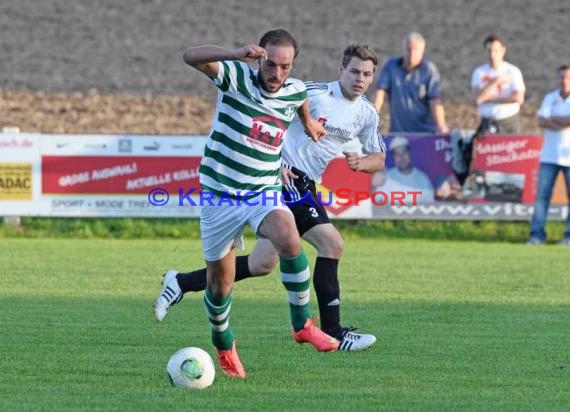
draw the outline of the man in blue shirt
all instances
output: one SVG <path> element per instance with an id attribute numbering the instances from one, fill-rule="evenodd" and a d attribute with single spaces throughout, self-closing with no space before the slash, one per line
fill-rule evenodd
<path id="1" fill-rule="evenodd" d="M 376 84 L 376 91 L 374 104 L 379 114 L 384 102 L 386 94 L 388 95 L 390 110 L 390 133 L 399 132 L 439 133 L 444 134 L 450 132 L 445 122 L 445 114 L 441 99 L 440 75 L 436 65 L 424 58 L 425 46 L 425 40 L 420 33 L 411 32 L 405 35 L 403 40 L 404 56 L 398 56 L 389 58 L 382 68 Z"/>

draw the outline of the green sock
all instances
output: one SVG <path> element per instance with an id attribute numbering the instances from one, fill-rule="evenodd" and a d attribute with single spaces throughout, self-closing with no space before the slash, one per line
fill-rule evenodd
<path id="1" fill-rule="evenodd" d="M 288 292 L 288 297 L 290 305 L 290 311 L 293 328 L 296 331 L 302 330 L 305 323 L 311 317 L 309 309 L 310 287 L 310 274 L 307 257 L 302 250 L 298 256 L 291 258 L 280 258 L 280 262 L 281 280 Z"/>
<path id="2" fill-rule="evenodd" d="M 209 321 L 211 325 L 212 342 L 217 349 L 222 350 L 227 350 L 231 349 L 235 339 L 229 324 L 229 313 L 230 313 L 232 297 L 231 292 L 226 297 L 220 298 L 215 298 L 212 292 L 209 288 L 206 288 L 204 296 L 204 302 Z"/>

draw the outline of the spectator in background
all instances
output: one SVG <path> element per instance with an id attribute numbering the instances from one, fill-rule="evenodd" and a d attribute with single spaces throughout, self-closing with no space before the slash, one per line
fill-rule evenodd
<path id="1" fill-rule="evenodd" d="M 421 191 L 421 194 L 416 197 L 418 203 L 429 203 L 434 201 L 434 188 L 429 178 L 424 172 L 413 166 L 412 161 L 411 147 L 407 138 L 399 136 L 395 136 L 391 141 L 389 145 L 389 150 L 395 166 L 389 169 L 385 172 L 379 172 L 372 176 L 372 185 L 375 191 L 381 191 L 386 193 L 404 191 Z"/>
<path id="2" fill-rule="evenodd" d="M 504 60 L 507 52 L 506 42 L 500 37 L 495 35 L 489 35 L 482 44 L 489 55 L 489 62 L 478 67 L 473 72 L 471 78 L 472 99 L 477 107 L 480 118 L 480 123 L 475 133 L 470 140 L 463 142 L 461 148 L 462 156 L 466 171 L 457 174 L 458 181 L 463 184 L 468 174 L 472 158 L 474 141 L 482 136 L 498 133 L 507 134 L 521 133 L 520 118 L 520 106 L 524 102 L 525 86 L 520 69 Z"/>
<path id="3" fill-rule="evenodd" d="M 383 66 L 376 84 L 376 91 L 374 99 L 374 104 L 379 114 L 384 103 L 386 94 L 388 95 L 390 110 L 390 133 L 398 132 L 446 133 L 450 132 L 445 122 L 445 114 L 441 99 L 440 74 L 435 64 L 424 58 L 425 46 L 425 39 L 421 34 L 414 32 L 406 34 L 403 39 L 404 56 L 390 58 Z"/>
<path id="4" fill-rule="evenodd" d="M 542 244 L 546 241 L 545 225 L 553 189 L 557 175 L 562 170 L 566 184 L 567 193 L 570 200 L 570 65 L 565 65 L 558 68 L 560 88 L 546 94 L 538 111 L 538 123 L 544 130 L 544 140 L 541 152 L 539 174 L 535 207 L 531 223 L 530 238 L 528 243 L 533 245 Z M 560 244 L 570 246 L 570 212 L 567 218 L 566 230 Z"/>
<path id="5" fill-rule="evenodd" d="M 489 55 L 489 62 L 478 67 L 473 71 L 471 79 L 472 97 L 477 107 L 481 120 L 480 124 L 476 132 L 476 136 L 492 133 L 503 133 L 512 134 L 521 132 L 519 111 L 524 99 L 525 87 L 521 71 L 515 66 L 504 60 L 507 50 L 504 40 L 498 36 L 490 35 L 484 41 L 483 45 Z"/>

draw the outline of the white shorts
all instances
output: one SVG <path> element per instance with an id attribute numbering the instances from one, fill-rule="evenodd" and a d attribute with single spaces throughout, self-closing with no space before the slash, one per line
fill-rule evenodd
<path id="1" fill-rule="evenodd" d="M 258 205 L 249 205 L 242 203 L 237 205 L 237 199 L 232 206 L 224 202 L 221 206 L 216 206 L 220 197 L 216 196 L 212 199 L 213 205 L 204 204 L 201 208 L 200 224 L 203 253 L 206 261 L 217 261 L 227 255 L 232 248 L 244 249 L 243 234 L 245 226 L 249 225 L 256 234 L 264 218 L 274 210 L 283 210 L 291 213 L 288 207 L 282 204 L 271 200 L 272 192 L 267 192 L 268 201 L 263 202 L 260 195 L 249 202 Z M 278 200 L 282 192 L 274 192 Z"/>

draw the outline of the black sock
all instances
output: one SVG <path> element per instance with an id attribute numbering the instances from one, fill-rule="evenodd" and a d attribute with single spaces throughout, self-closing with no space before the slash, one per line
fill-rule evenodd
<path id="1" fill-rule="evenodd" d="M 176 278 L 183 294 L 192 291 L 200 291 L 205 290 L 207 280 L 206 268 L 202 268 L 191 272 L 179 273 Z M 248 264 L 249 255 L 236 257 L 236 271 L 235 280 L 236 282 L 252 276 L 251 275 Z"/>
<path id="2" fill-rule="evenodd" d="M 236 259 L 236 265 L 235 282 L 237 282 L 247 278 L 251 277 L 251 272 L 250 272 L 248 263 L 249 255 L 244 255 L 246 256 L 237 256 Z"/>
<path id="3" fill-rule="evenodd" d="M 341 328 L 340 321 L 340 288 L 338 278 L 338 259 L 334 259 L 322 257 L 317 257 L 314 270 L 313 282 L 318 302 L 320 315 L 321 329 L 331 336 L 336 337 Z"/>

